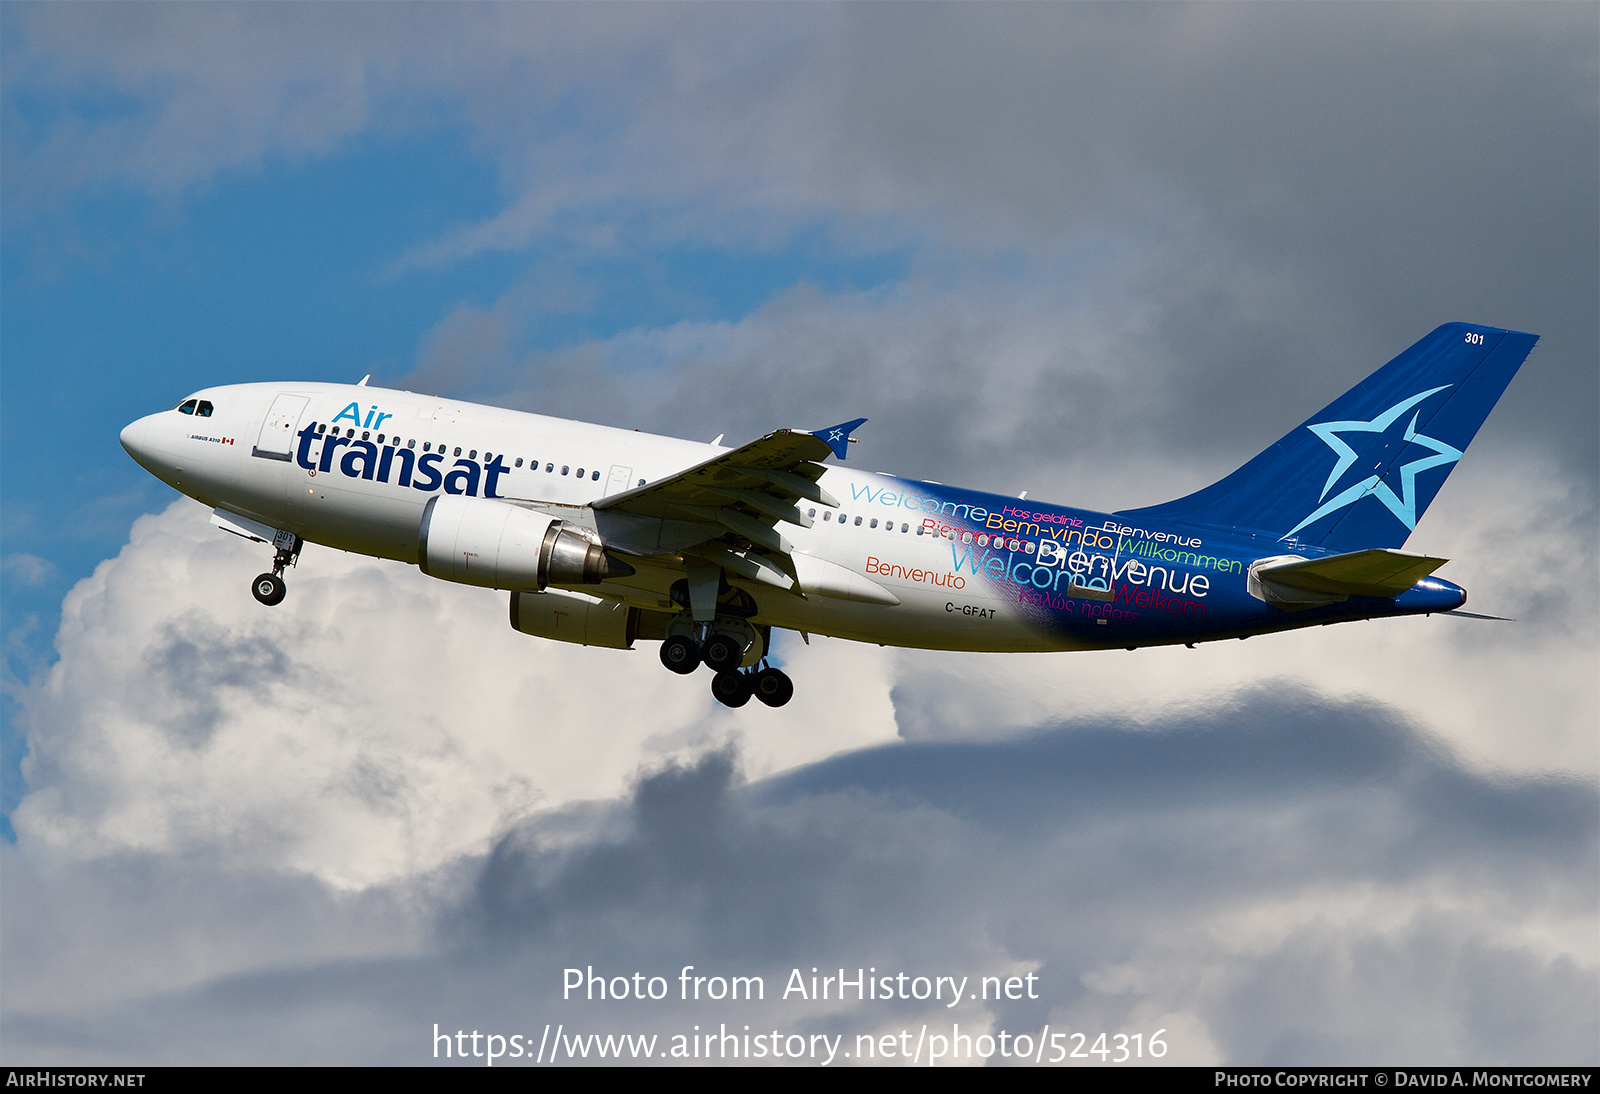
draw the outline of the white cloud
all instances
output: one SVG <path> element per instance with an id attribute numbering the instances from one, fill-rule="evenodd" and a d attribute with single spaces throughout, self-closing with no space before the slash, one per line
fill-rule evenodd
<path id="1" fill-rule="evenodd" d="M 421 873 L 476 849 L 517 818 L 576 800 L 615 796 L 643 762 L 748 730 L 752 770 L 772 771 L 893 735 L 884 657 L 831 644 L 785 648 L 797 674 L 827 676 L 833 687 L 804 689 L 787 708 L 714 714 L 706 680 L 674 677 L 655 664 L 652 643 L 632 653 L 587 649 L 525 637 L 509 629 L 503 595 L 439 583 L 410 568 L 311 547 L 289 577 L 291 595 L 278 609 L 263 609 L 248 596 L 248 577 L 266 561 L 261 552 L 207 525 L 202 507 L 184 500 L 136 523 L 129 545 L 68 595 L 57 645 L 60 660 L 25 698 L 30 752 L 23 769 L 31 790 L 12 818 L 22 841 L 74 857 L 133 851 L 158 854 L 217 853 L 227 863 L 308 873 L 340 886 L 364 886 Z"/>
<path id="2" fill-rule="evenodd" d="M 52 579 L 56 574 L 56 567 L 51 561 L 36 555 L 24 553 L 14 553 L 6 556 L 0 564 L 0 570 L 11 583 L 27 586 L 41 584 Z"/>

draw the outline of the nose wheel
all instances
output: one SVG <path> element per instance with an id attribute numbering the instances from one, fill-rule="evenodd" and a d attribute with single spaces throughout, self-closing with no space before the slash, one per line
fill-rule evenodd
<path id="1" fill-rule="evenodd" d="M 258 575 L 252 582 L 252 595 L 264 606 L 275 606 L 285 599 L 287 588 L 281 575 L 286 568 L 296 563 L 304 541 L 291 532 L 279 532 L 274 542 L 276 548 L 272 571 Z"/>
<path id="2" fill-rule="evenodd" d="M 286 584 L 281 577 L 274 573 L 262 573 L 255 578 L 252 587 L 252 592 L 255 598 L 262 604 L 268 606 L 274 606 L 280 603 L 286 596 Z"/>

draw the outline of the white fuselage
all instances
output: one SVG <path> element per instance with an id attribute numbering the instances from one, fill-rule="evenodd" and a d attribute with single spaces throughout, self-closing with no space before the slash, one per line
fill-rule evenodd
<path id="1" fill-rule="evenodd" d="M 574 508 L 670 475 L 726 450 L 709 444 L 392 390 L 320 383 L 227 385 L 194 395 L 212 408 L 208 418 L 172 410 L 142 418 L 124 430 L 123 445 L 153 474 L 202 503 L 337 549 L 417 563 L 419 528 L 427 501 L 443 491 Z M 842 507 L 807 528 L 781 525 L 795 552 L 831 561 L 890 591 L 899 604 L 871 603 L 822 595 L 805 596 L 735 579 L 760 605 L 756 623 L 877 643 L 947 649 L 1010 651 L 1084 648 L 1087 644 L 1038 627 L 1011 601 L 995 598 L 989 584 L 953 572 L 951 544 L 937 534 L 919 534 L 924 515 L 881 502 L 916 484 L 888 476 L 830 466 L 820 483 Z M 675 611 L 669 591 L 683 570 L 635 559 L 636 575 L 583 590 L 656 611 Z M 302 435 L 306 423 L 324 423 L 333 431 L 310 438 Z"/>

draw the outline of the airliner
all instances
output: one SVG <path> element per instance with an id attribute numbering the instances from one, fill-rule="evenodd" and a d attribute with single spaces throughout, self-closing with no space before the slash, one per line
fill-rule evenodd
<path id="1" fill-rule="evenodd" d="M 209 507 L 217 528 L 273 549 L 271 569 L 253 579 L 254 598 L 268 607 L 285 600 L 284 576 L 308 542 L 417 565 L 429 577 L 508 592 L 510 626 L 537 638 L 619 649 L 657 641 L 663 666 L 685 676 L 707 666 L 715 699 L 728 706 L 788 703 L 795 685 L 772 660 L 773 629 L 895 646 L 997 652 L 1118 649 L 1224 640 L 1355 620 L 1463 611 L 1465 590 L 1433 573 L 1447 561 L 1401 548 L 1537 340 L 1537 335 L 1453 322 L 1439 327 L 1227 477 L 1190 495 L 1158 505 L 1106 513 L 841 467 L 863 418 L 818 430 L 781 429 L 735 448 L 709 444 L 360 384 L 256 383 L 207 388 L 125 427 L 120 442 L 134 460 L 164 482 Z"/>

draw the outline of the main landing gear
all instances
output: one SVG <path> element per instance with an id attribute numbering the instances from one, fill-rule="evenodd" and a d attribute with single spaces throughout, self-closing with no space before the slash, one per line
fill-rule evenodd
<path id="1" fill-rule="evenodd" d="M 762 661 L 747 669 L 739 668 L 745 649 L 736 638 L 724 633 L 714 632 L 702 643 L 685 634 L 674 634 L 664 640 L 660 652 L 663 665 L 673 672 L 689 676 L 703 663 L 715 671 L 711 687 L 713 695 L 723 705 L 736 708 L 745 705 L 753 696 L 769 707 L 781 707 L 791 700 L 794 692 L 793 681 L 783 671 Z"/>
<path id="2" fill-rule="evenodd" d="M 780 669 L 769 666 L 762 668 L 724 670 L 714 675 L 711 687 L 713 695 L 719 702 L 730 707 L 744 706 L 753 695 L 768 707 L 782 707 L 792 698 L 794 691 L 792 680 Z"/>
<path id="3" fill-rule="evenodd" d="M 286 568 L 296 564 L 304 541 L 292 532 L 279 531 L 274 539 L 275 553 L 272 572 L 259 574 L 252 583 L 252 594 L 263 605 L 274 606 L 282 602 L 286 595 L 286 585 L 281 575 Z"/>

